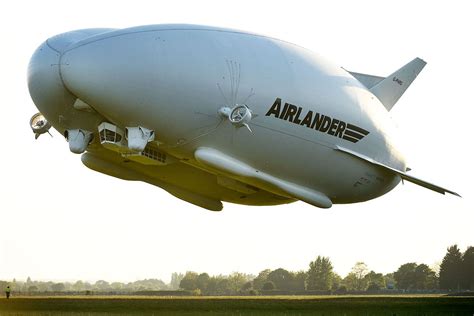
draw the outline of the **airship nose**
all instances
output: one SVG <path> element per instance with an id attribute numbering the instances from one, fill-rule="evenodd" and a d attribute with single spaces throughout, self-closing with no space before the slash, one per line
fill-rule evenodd
<path id="1" fill-rule="evenodd" d="M 59 68 L 61 52 L 45 41 L 38 48 L 33 55 L 29 63 L 27 79 L 30 95 L 37 108 L 47 119 L 53 126 L 57 127 L 65 106 L 71 105 L 74 100 L 73 96 L 67 91 L 62 82 L 60 75 Z"/>
<path id="2" fill-rule="evenodd" d="M 61 67 L 62 57 L 65 51 L 72 45 L 83 39 L 88 38 L 94 35 L 108 31 L 110 29 L 87 29 L 60 34 L 50 38 L 40 45 L 34 53 L 30 60 L 28 68 L 27 79 L 30 95 L 37 108 L 56 129 L 62 133 L 67 127 L 67 122 L 70 117 L 73 110 L 73 105 L 77 98 L 64 85 L 61 74 Z"/>

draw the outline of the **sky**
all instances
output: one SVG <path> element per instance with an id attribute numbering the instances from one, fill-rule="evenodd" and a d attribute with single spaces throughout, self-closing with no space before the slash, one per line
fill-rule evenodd
<path id="1" fill-rule="evenodd" d="M 384 273 L 394 272 L 402 263 L 413 262 L 434 265 L 442 260 L 448 246 L 457 243 L 462 250 L 474 243 L 474 218 L 472 178 L 471 129 L 473 112 L 472 81 L 474 48 L 471 43 L 474 26 L 469 1 L 267 1 L 88 1 L 20 1 L 4 2 L 0 11 L 1 103 L 2 112 L 0 166 L 0 280 L 24 279 L 65 281 L 84 280 L 131 281 L 147 278 L 159 278 L 168 283 L 172 272 L 198 271 L 213 274 L 228 274 L 236 271 L 255 274 L 264 269 L 307 270 L 310 262 L 320 255 L 330 257 L 336 272 L 344 277 L 357 261 L 364 261 L 372 271 Z M 83 166 L 78 155 L 70 153 L 65 139 L 52 129 L 53 138 L 43 134 L 36 142 L 28 123 L 37 110 L 29 95 L 26 82 L 26 69 L 32 53 L 48 37 L 75 29 L 98 27 L 120 28 L 160 23 L 189 23 L 234 28 L 267 35 L 303 46 L 324 56 L 336 64 L 353 71 L 386 76 L 418 56 L 429 63 L 392 110 L 391 115 L 398 125 L 412 174 L 460 193 L 464 197 L 444 196 L 409 183 L 401 184 L 383 197 L 364 203 L 334 206 L 328 210 L 319 209 L 302 202 L 273 207 L 254 207 L 225 203 L 223 212 L 213 213 L 179 200 L 157 187 L 137 182 L 128 182 L 97 173 Z"/>

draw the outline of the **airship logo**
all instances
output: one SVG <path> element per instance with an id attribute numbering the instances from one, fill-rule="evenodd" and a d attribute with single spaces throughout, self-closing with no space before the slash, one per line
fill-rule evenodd
<path id="1" fill-rule="evenodd" d="M 403 81 L 396 77 L 392 77 L 394 78 L 392 80 L 400 85 L 403 85 Z"/>
<path id="2" fill-rule="evenodd" d="M 273 116 L 276 118 L 286 121 L 318 131 L 322 133 L 326 133 L 332 136 L 342 138 L 355 144 L 370 133 L 366 130 L 353 124 L 347 123 L 341 120 L 309 110 L 304 112 L 303 108 L 289 103 L 285 103 L 282 108 L 281 102 L 281 98 L 277 98 L 266 114 L 266 116 Z"/>

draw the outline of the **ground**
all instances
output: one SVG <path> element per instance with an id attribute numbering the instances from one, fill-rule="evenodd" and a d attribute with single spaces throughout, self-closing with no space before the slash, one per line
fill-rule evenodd
<path id="1" fill-rule="evenodd" d="M 92 296 L 14 297 L 9 300 L 0 299 L 0 315 L 146 315 L 272 315 L 408 315 L 474 315 L 474 297 L 451 297 L 435 295 L 365 296 L 290 296 L 228 297 L 169 297 L 125 296 Z"/>

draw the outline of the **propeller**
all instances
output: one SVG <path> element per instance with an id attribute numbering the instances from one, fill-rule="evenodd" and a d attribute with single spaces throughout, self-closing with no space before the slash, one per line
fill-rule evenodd
<path id="1" fill-rule="evenodd" d="M 249 109 L 247 105 L 243 104 L 244 105 L 237 105 L 233 108 L 228 117 L 230 122 L 235 126 L 238 128 L 244 126 L 251 132 L 253 132 L 248 124 L 252 118 L 252 113 L 250 109 Z"/>
<path id="2" fill-rule="evenodd" d="M 30 126 L 32 130 L 35 135 L 35 139 L 38 139 L 39 136 L 45 133 L 48 133 L 52 138 L 52 136 L 49 131 L 51 127 L 51 125 L 41 113 L 35 113 L 30 120 Z"/>
<path id="3" fill-rule="evenodd" d="M 241 64 L 234 61 L 226 60 L 227 67 L 229 72 L 230 80 L 230 98 L 227 98 L 222 89 L 219 83 L 216 84 L 222 96 L 225 101 L 225 105 L 218 110 L 218 112 L 222 118 L 227 119 L 237 128 L 245 126 L 251 133 L 252 131 L 248 124 L 252 118 L 256 116 L 245 103 L 254 95 L 253 88 L 251 88 L 250 93 L 242 103 L 238 103 L 237 100 L 239 91 L 241 75 Z"/>
<path id="4" fill-rule="evenodd" d="M 204 113 L 205 112 L 196 111 L 193 113 L 207 117 L 212 123 L 203 127 L 208 128 L 205 132 L 194 138 L 195 139 L 204 135 L 214 132 L 227 121 L 231 123 L 235 128 L 236 130 L 242 127 L 246 127 L 251 133 L 252 131 L 249 125 L 250 120 L 254 118 L 258 115 L 252 111 L 246 103 L 251 97 L 255 95 L 253 87 L 251 88 L 246 98 L 240 102 L 239 91 L 241 79 L 241 64 L 235 61 L 230 60 L 226 60 L 228 76 L 224 75 L 221 78 L 221 82 L 217 82 L 216 85 L 223 101 L 215 110 L 209 109 L 211 111 Z M 231 142 L 233 143 L 235 133 L 232 133 Z M 216 117 L 218 120 L 216 123 Z"/>

